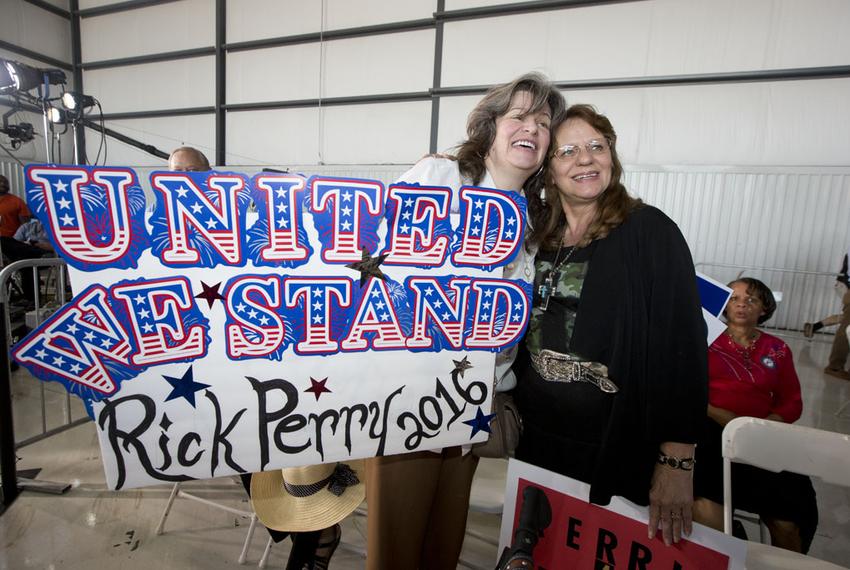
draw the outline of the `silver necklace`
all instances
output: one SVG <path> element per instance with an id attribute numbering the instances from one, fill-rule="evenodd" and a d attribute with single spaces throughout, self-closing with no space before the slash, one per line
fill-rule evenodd
<path id="1" fill-rule="evenodd" d="M 538 293 L 541 299 L 540 308 L 545 312 L 548 308 L 549 300 L 554 290 L 554 281 L 556 276 L 578 248 L 577 245 L 572 246 L 564 259 L 558 262 L 568 228 L 564 229 L 564 235 L 560 241 L 553 263 L 553 267 L 545 273 L 541 283 L 538 288 Z"/>

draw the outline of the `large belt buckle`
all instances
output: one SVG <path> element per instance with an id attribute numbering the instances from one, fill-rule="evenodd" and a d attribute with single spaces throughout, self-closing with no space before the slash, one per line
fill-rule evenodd
<path id="1" fill-rule="evenodd" d="M 547 381 L 566 382 L 566 383 L 579 381 L 581 374 L 581 367 L 578 361 L 571 357 L 571 355 L 557 352 L 549 349 L 543 349 L 537 356 L 538 371 Z"/>
<path id="2" fill-rule="evenodd" d="M 607 377 L 607 366 L 598 363 L 581 360 L 568 354 L 561 353 L 548 349 L 542 349 L 538 355 L 532 355 L 532 362 L 540 375 L 547 381 L 563 382 L 567 383 L 574 382 L 588 382 L 596 386 L 605 393 L 618 393 L 618 386 Z"/>

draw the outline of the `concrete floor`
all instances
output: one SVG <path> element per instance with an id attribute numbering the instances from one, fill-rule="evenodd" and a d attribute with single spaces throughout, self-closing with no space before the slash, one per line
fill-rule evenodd
<path id="1" fill-rule="evenodd" d="M 89 422 L 18 450 L 20 469 L 41 468 L 37 479 L 69 483 L 73 488 L 62 496 L 26 490 L 0 518 L 0 569 L 73 569 L 172 570 L 192 568 L 212 569 L 236 567 L 248 529 L 248 519 L 189 499 L 176 499 L 163 534 L 154 533 L 172 488 L 167 485 L 117 492 L 106 491 L 94 426 Z M 805 409 L 800 424 L 850 434 L 850 408 L 840 418 L 834 415 L 843 402 L 850 400 L 850 383 L 822 375 L 831 337 L 821 337 L 809 342 L 798 336 L 785 337 L 792 348 L 803 388 Z M 850 568 L 850 490 L 815 483 L 822 519 L 810 555 Z M 50 412 L 45 422 L 49 429 L 66 421 L 65 396 L 58 384 L 37 384 L 21 370 L 13 376 L 13 395 L 17 440 L 38 434 L 42 427 L 40 395 L 43 385 Z M 365 543 L 365 518 L 353 515 L 343 523 L 343 545 L 334 556 L 333 569 L 360 569 L 365 565 L 361 553 Z M 242 487 L 233 477 L 186 483 L 185 490 L 236 509 L 249 509 Z M 497 546 L 468 534 L 460 567 L 494 568 Z M 503 475 L 503 461 L 482 462 L 473 490 L 480 497 Z M 472 512 L 467 530 L 496 541 L 499 528 L 499 516 Z M 248 549 L 246 566 L 255 566 L 261 558 L 268 537 L 262 527 L 258 526 Z M 288 542 L 271 549 L 267 568 L 285 568 Z M 83 416 L 75 398 L 70 401 L 71 419 Z"/>

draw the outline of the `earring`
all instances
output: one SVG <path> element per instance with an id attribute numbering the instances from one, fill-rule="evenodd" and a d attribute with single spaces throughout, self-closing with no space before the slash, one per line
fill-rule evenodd
<path id="1" fill-rule="evenodd" d="M 533 178 L 536 178 L 540 176 L 544 170 L 544 165 L 542 164 L 538 170 L 533 176 Z"/>

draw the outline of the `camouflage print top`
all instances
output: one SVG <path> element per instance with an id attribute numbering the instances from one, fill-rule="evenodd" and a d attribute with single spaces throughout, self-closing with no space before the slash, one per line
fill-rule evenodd
<path id="1" fill-rule="evenodd" d="M 543 311 L 541 307 L 540 286 L 546 276 L 552 269 L 556 251 L 542 251 L 538 253 L 535 264 L 534 301 L 526 339 L 526 345 L 530 353 L 537 354 L 543 349 L 549 349 L 564 353 L 568 352 L 572 336 L 582 288 L 589 267 L 591 248 L 586 247 L 575 251 L 570 257 L 568 262 L 560 268 L 555 278 L 547 310 Z M 559 261 L 565 257 L 565 252 L 561 252 Z"/>

